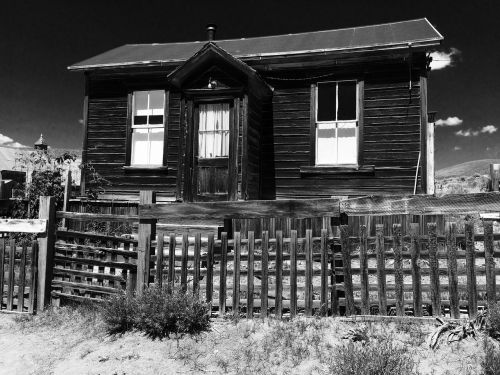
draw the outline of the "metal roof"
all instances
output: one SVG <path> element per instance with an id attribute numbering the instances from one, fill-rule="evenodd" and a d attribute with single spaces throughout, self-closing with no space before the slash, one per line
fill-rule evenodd
<path id="1" fill-rule="evenodd" d="M 406 47 L 410 44 L 415 47 L 428 47 L 437 45 L 443 40 L 442 36 L 426 18 L 413 20 L 359 27 L 273 36 L 246 38 L 214 41 L 222 48 L 235 57 L 244 59 L 269 57 L 285 55 L 308 54 L 331 52 L 357 51 L 369 49 L 389 49 Z M 129 44 L 111 50 L 68 67 L 71 70 L 85 70 L 103 67 L 158 65 L 165 63 L 177 63 L 187 60 L 203 47 L 206 41 L 158 44 Z"/>

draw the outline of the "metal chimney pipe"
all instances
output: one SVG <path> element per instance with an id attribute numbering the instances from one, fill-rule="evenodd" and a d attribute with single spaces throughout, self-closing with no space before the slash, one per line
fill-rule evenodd
<path id="1" fill-rule="evenodd" d="M 218 27 L 214 24 L 209 24 L 206 26 L 208 41 L 213 41 L 215 40 L 215 36 L 217 28 Z"/>

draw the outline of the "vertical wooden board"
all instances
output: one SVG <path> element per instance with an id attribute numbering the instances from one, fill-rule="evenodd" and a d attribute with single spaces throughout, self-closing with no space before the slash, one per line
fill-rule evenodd
<path id="1" fill-rule="evenodd" d="M 418 223 L 410 223 L 410 242 L 412 283 L 413 304 L 414 316 L 421 317 L 423 312 L 422 309 L 422 296 L 421 281 L 420 258 L 420 242 L 419 237 L 420 229 Z"/>
<path id="2" fill-rule="evenodd" d="M 283 232 L 279 229 L 276 233 L 276 279 L 275 314 L 276 318 L 281 319 L 282 315 L 283 285 Z"/>
<path id="3" fill-rule="evenodd" d="M 188 268 L 187 270 L 188 264 L 188 254 L 189 242 L 188 233 L 184 233 L 182 237 L 182 242 L 181 246 L 182 250 L 181 257 L 181 289 L 184 291 L 188 290 L 187 289 L 187 280 Z"/>
<path id="4" fill-rule="evenodd" d="M 10 240 L 9 247 L 9 266 L 7 286 L 7 310 L 13 310 L 14 289 L 15 281 L 15 255 L 16 245 L 15 240 Z"/>
<path id="5" fill-rule="evenodd" d="M 475 262 L 475 253 L 474 230 L 474 225 L 472 221 L 467 221 L 465 225 L 466 260 L 467 287 L 468 297 L 468 304 L 469 318 L 474 319 L 477 313 L 477 290 L 476 285 Z"/>
<path id="6" fill-rule="evenodd" d="M 333 316 L 337 316 L 339 311 L 338 308 L 338 299 L 336 287 L 335 261 L 332 253 L 332 256 L 329 263 L 330 263 L 330 267 L 331 271 L 330 278 L 331 291 L 330 292 L 330 307 L 332 315 Z"/>
<path id="7" fill-rule="evenodd" d="M 460 318 L 458 284 L 457 257 L 456 228 L 456 223 L 450 222 L 447 227 L 446 240 L 447 257 L 448 279 L 449 292 L 450 308 L 450 313 L 451 317 L 456 319 Z"/>
<path id="8" fill-rule="evenodd" d="M 0 311 L 3 307 L 4 283 L 5 260 L 6 252 L 5 240 L 4 238 L 0 238 Z"/>
<path id="9" fill-rule="evenodd" d="M 38 277 L 37 273 L 38 251 L 38 243 L 35 239 L 32 243 L 30 261 L 31 261 L 30 268 L 30 286 L 29 301 L 28 311 L 31 315 L 35 312 L 36 304 L 36 299 L 37 277 Z M 0 242 L 0 260 L 2 256 L 1 249 L 2 246 Z M 0 279 L 0 285 L 3 290 L 3 283 Z M 0 274 L 3 272 L 0 264 Z M 0 310 L 1 308 L 1 295 L 0 297 Z"/>
<path id="10" fill-rule="evenodd" d="M 207 249 L 207 263 L 206 286 L 206 302 L 211 304 L 213 296 L 213 276 L 214 254 L 214 234 L 210 233 L 208 236 Z"/>
<path id="11" fill-rule="evenodd" d="M 240 291 L 240 277 L 241 241 L 241 236 L 240 232 L 234 232 L 234 246 L 233 269 L 233 288 L 232 303 L 233 313 L 235 317 L 239 316 Z"/>
<path id="12" fill-rule="evenodd" d="M 305 246 L 304 248 L 306 261 L 305 280 L 305 312 L 307 316 L 313 316 L 313 252 L 312 233 L 312 229 L 306 229 L 305 242 Z"/>
<path id="13" fill-rule="evenodd" d="M 376 224 L 376 243 L 377 265 L 377 277 L 378 291 L 379 313 L 381 315 L 386 315 L 387 313 L 386 281 L 385 258 L 384 226 L 384 224 Z"/>
<path id="14" fill-rule="evenodd" d="M 23 312 L 24 304 L 24 293 L 26 281 L 26 264 L 27 250 L 27 246 L 24 244 L 22 247 L 21 259 L 20 260 L 19 278 L 18 285 L 17 308 L 17 312 Z"/>
<path id="15" fill-rule="evenodd" d="M 199 285 L 201 277 L 200 278 L 201 256 L 201 233 L 196 233 L 195 235 L 194 250 L 194 263 L 193 268 L 194 266 L 193 287 L 193 293 L 198 296 L 199 294 Z"/>
<path id="16" fill-rule="evenodd" d="M 494 253 L 493 230 L 493 222 L 488 220 L 483 221 L 484 229 L 484 238 L 485 260 L 486 281 L 487 293 L 487 300 L 488 306 L 493 306 L 496 302 L 496 285 L 495 264 Z"/>
<path id="17" fill-rule="evenodd" d="M 248 252 L 248 260 L 247 267 L 248 271 L 247 276 L 247 318 L 250 319 L 253 317 L 254 301 L 254 258 L 255 242 L 254 231 L 248 231 L 248 247 L 247 245 Z"/>
<path id="18" fill-rule="evenodd" d="M 320 295 L 321 309 L 320 309 L 323 316 L 328 316 L 328 256 L 327 237 L 328 233 L 327 229 L 321 229 L 321 240 L 320 244 L 321 258 L 321 291 Z"/>
<path id="19" fill-rule="evenodd" d="M 173 287 L 175 283 L 175 258 L 176 242 L 176 238 L 175 233 L 171 233 L 169 237 L 169 242 L 168 263 L 168 279 L 169 287 Z"/>
<path id="20" fill-rule="evenodd" d="M 227 267 L 227 262 L 228 240 L 228 236 L 226 231 L 221 234 L 221 260 L 220 265 L 219 288 L 219 316 L 224 315 L 226 310 L 226 289 Z"/>
<path id="21" fill-rule="evenodd" d="M 297 230 L 291 230 L 290 236 L 290 314 L 291 318 L 295 318 L 297 311 L 297 244 L 298 246 L 297 237 Z"/>
<path id="22" fill-rule="evenodd" d="M 433 313 L 434 316 L 440 316 L 441 314 L 440 282 L 439 277 L 438 247 L 437 240 L 437 227 L 436 223 L 427 223 L 428 231 L 428 236 L 429 240 L 428 244 L 429 254 L 430 278 L 431 296 L 431 301 Z"/>
<path id="23" fill-rule="evenodd" d="M 269 231 L 263 231 L 262 236 L 262 247 L 261 254 L 262 252 L 261 269 L 261 276 L 262 274 L 261 283 L 261 306 L 260 313 L 262 318 L 267 317 L 268 315 L 268 262 L 269 240 Z"/>
<path id="24" fill-rule="evenodd" d="M 149 285 L 150 278 L 151 246 L 151 239 L 155 237 L 156 231 L 156 220 L 140 220 L 138 226 L 138 244 L 137 251 L 138 249 L 137 268 L 137 292 L 140 293 Z M 139 200 L 140 204 L 151 204 L 156 202 L 155 192 L 147 190 L 149 191 L 140 191 L 140 196 Z"/>
<path id="25" fill-rule="evenodd" d="M 163 259 L 164 237 L 164 232 L 159 232 L 158 234 L 156 250 L 156 269 L 155 282 L 157 286 L 161 288 L 163 283 Z"/>
<path id="26" fill-rule="evenodd" d="M 369 288 L 368 271 L 368 258 L 367 253 L 368 249 L 367 234 L 367 229 L 366 225 L 360 225 L 359 230 L 360 252 L 360 269 L 361 273 L 360 277 L 361 285 L 361 312 L 364 316 L 370 314 Z"/>
<path id="27" fill-rule="evenodd" d="M 350 255 L 351 251 L 350 247 L 349 230 L 349 225 L 340 225 L 341 236 L 342 258 L 343 265 L 344 281 L 345 298 L 346 314 L 348 316 L 355 314 L 355 307 L 354 300 L 352 279 L 351 268 L 351 260 Z"/>
<path id="28" fill-rule="evenodd" d="M 404 303 L 404 287 L 403 268 L 402 245 L 402 241 L 401 224 L 393 224 L 393 243 L 394 257 L 395 279 L 395 286 L 396 308 L 396 312 L 398 316 L 405 316 Z"/>
<path id="29" fill-rule="evenodd" d="M 51 298 L 51 284 L 53 277 L 54 253 L 54 248 L 56 224 L 55 197 L 40 196 L 39 215 L 39 219 L 47 219 L 47 230 L 45 234 L 40 234 L 38 238 L 39 247 L 38 260 L 37 300 L 37 310 L 41 311 L 45 309 L 46 306 L 50 304 Z"/>

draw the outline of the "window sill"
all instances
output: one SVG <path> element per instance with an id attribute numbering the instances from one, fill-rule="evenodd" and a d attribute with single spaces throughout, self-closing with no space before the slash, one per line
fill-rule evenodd
<path id="1" fill-rule="evenodd" d="M 163 171 L 167 172 L 168 168 L 165 166 L 154 166 L 150 167 L 146 166 L 123 166 L 122 169 L 127 172 L 127 171 L 140 172 L 145 172 L 154 171 L 158 172 L 159 171 Z"/>
<path id="2" fill-rule="evenodd" d="M 341 165 L 337 166 L 304 166 L 300 167 L 300 171 L 301 175 L 375 175 L 375 169 L 374 165 L 364 165 L 360 166 L 350 165 L 346 165 L 342 166 Z"/>

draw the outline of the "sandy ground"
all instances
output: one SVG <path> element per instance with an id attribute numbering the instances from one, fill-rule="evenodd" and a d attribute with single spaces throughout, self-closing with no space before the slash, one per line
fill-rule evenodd
<path id="1" fill-rule="evenodd" d="M 293 354 L 286 345 L 287 325 L 282 331 L 274 329 L 278 323 L 272 321 L 265 323 L 260 321 L 214 322 L 211 331 L 196 338 L 184 338 L 180 340 L 152 340 L 138 333 L 130 333 L 115 337 L 106 335 L 97 327 L 79 322 L 64 322 L 56 327 L 43 325 L 37 326 L 16 322 L 12 315 L 0 314 L 0 374 L 107 374 L 111 375 L 140 374 L 190 374 L 207 373 L 212 374 L 233 373 L 250 374 L 254 373 L 277 374 L 328 374 L 327 370 L 315 354 L 311 344 L 301 350 L 311 350 L 310 356 L 295 363 Z M 418 368 L 422 374 L 479 374 L 482 355 L 481 340 L 476 341 L 469 339 L 451 345 L 443 344 L 436 350 L 429 350 L 425 341 L 427 335 L 434 327 L 430 325 L 414 328 L 402 329 L 390 324 L 383 327 L 379 325 L 369 328 L 375 335 L 390 334 L 399 344 L 411 346 L 413 356 L 419 363 Z M 343 336 L 354 324 L 328 318 L 312 323 L 322 331 L 302 331 L 303 344 L 315 342 L 314 332 L 321 332 L 319 345 L 316 349 L 340 344 Z M 273 329 L 280 336 L 269 335 Z"/>

